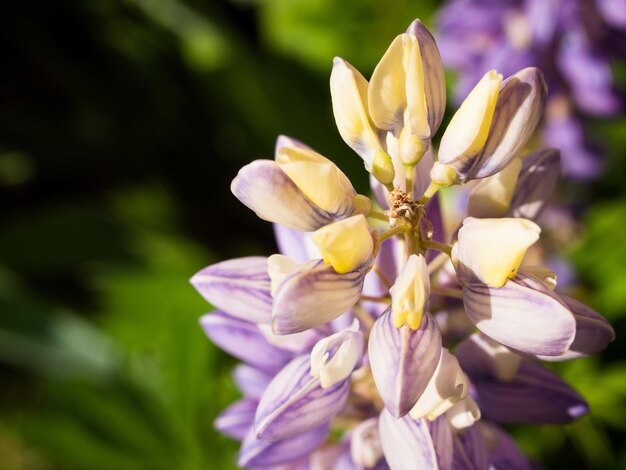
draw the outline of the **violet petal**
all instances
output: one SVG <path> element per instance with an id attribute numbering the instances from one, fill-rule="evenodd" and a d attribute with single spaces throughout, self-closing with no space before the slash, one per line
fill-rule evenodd
<path id="1" fill-rule="evenodd" d="M 222 310 L 233 316 L 255 323 L 270 323 L 271 317 L 272 300 L 270 290 L 270 278 L 268 274 L 267 257 L 252 256 L 224 261 L 207 267 L 197 273 L 191 278 L 190 282 L 204 298 L 218 309 Z"/>
<path id="2" fill-rule="evenodd" d="M 391 470 L 412 470 L 418 468 L 422 470 L 438 470 L 437 455 L 431 439 L 428 425 L 425 420 L 414 420 L 408 416 L 398 419 L 391 415 L 385 408 L 381 413 L 379 420 L 380 437 L 385 458 Z"/>
<path id="3" fill-rule="evenodd" d="M 473 425 L 460 434 L 454 437 L 454 447 L 453 466 L 455 470 L 487 470 L 489 467 L 489 455 L 484 437 L 481 434 L 478 425 Z"/>
<path id="4" fill-rule="evenodd" d="M 253 424 L 257 405 L 256 401 L 247 399 L 243 399 L 234 403 L 221 412 L 219 416 L 215 419 L 214 424 L 215 428 L 220 432 L 236 440 L 242 440 L 251 428 Z"/>
<path id="5" fill-rule="evenodd" d="M 255 433 L 251 430 L 243 441 L 238 460 L 238 465 L 243 468 L 268 467 L 295 461 L 311 453 L 324 442 L 329 430 L 329 426 L 326 424 L 302 434 L 286 439 L 275 441 L 264 440 L 256 438 Z"/>
<path id="6" fill-rule="evenodd" d="M 234 369 L 233 374 L 234 380 L 237 386 L 244 396 L 245 398 L 249 398 L 258 401 L 270 382 L 272 377 L 266 373 L 260 370 L 245 364 L 238 364 Z"/>
<path id="7" fill-rule="evenodd" d="M 523 453 L 512 438 L 508 434 L 498 427 L 494 425 L 488 425 L 482 422 L 481 425 L 496 439 L 490 453 L 491 464 L 494 470 L 533 470 L 534 468 L 529 459 Z"/>
<path id="8" fill-rule="evenodd" d="M 485 418 L 502 423 L 562 424 L 571 422 L 587 413 L 588 406 L 583 397 L 556 374 L 538 364 L 530 362 L 523 362 L 520 366 L 516 377 L 509 381 L 487 380 L 474 382 L 476 393 L 476 400 Z"/>
<path id="9" fill-rule="evenodd" d="M 536 220 L 543 210 L 555 189 L 561 174 L 560 152 L 555 149 L 546 149 L 523 158 L 522 165 L 515 190 L 513 195 L 508 213 L 510 217 L 518 217 Z"/>
<path id="10" fill-rule="evenodd" d="M 364 267 L 344 274 L 339 274 L 329 265 L 320 260 L 314 260 L 301 266 L 295 271 L 282 280 L 275 293 L 272 314 L 272 326 L 275 334 L 291 334 L 319 326 L 334 319 L 351 308 L 360 298 L 364 280 L 368 267 Z"/>
<path id="11" fill-rule="evenodd" d="M 563 301 L 542 283 L 534 278 L 519 273 L 514 279 L 508 280 L 501 288 L 493 288 L 479 282 L 469 282 L 463 287 L 465 311 L 470 319 L 483 333 L 508 347 L 528 354 L 552 356 L 558 356 L 567 351 L 574 339 L 576 323 L 574 317 Z"/>
<path id="12" fill-rule="evenodd" d="M 441 353 L 441 336 L 435 320 L 429 313 L 425 312 L 421 324 L 417 330 L 413 330 L 406 324 L 399 329 L 393 325 L 391 309 L 388 309 L 375 323 L 371 331 L 369 345 L 369 358 L 373 376 L 377 387 L 386 407 L 393 416 L 400 417 L 408 413 L 415 404 L 427 386 L 437 366 Z"/>
<path id="13" fill-rule="evenodd" d="M 608 321 L 601 315 L 572 297 L 563 294 L 559 294 L 560 298 L 567 304 L 574 316 L 576 321 L 576 332 L 574 340 L 567 352 L 559 356 L 539 356 L 541 360 L 554 361 L 567 360 L 595 354 L 601 351 L 611 342 L 615 339 L 615 331 Z"/>
<path id="14" fill-rule="evenodd" d="M 303 355 L 294 359 L 280 371 L 268 386 L 259 403 L 255 419 L 255 428 L 256 434 L 260 439 L 277 440 L 304 433 L 329 421 L 342 410 L 349 393 L 349 380 L 343 380 L 326 389 L 321 388 L 319 379 L 311 376 L 310 359 L 308 355 Z"/>
<path id="15" fill-rule="evenodd" d="M 407 29 L 407 33 L 415 36 L 418 41 L 425 80 L 424 81 L 424 95 L 426 100 L 427 110 L 427 117 L 431 136 L 435 135 L 441 123 L 445 111 L 446 97 L 446 93 L 444 72 L 438 47 L 432 35 L 420 20 L 415 19 Z"/>
<path id="16" fill-rule="evenodd" d="M 311 247 L 314 247 L 313 243 L 307 240 L 310 234 L 278 224 L 273 224 L 275 238 L 280 253 L 299 263 L 306 263 L 312 259 L 320 257 L 319 253 L 311 253 Z"/>
<path id="17" fill-rule="evenodd" d="M 252 366 L 272 374 L 291 360 L 292 356 L 288 351 L 284 351 L 271 345 L 255 324 L 232 317 L 223 312 L 217 311 L 201 316 L 200 323 L 207 336 L 219 347 L 225 351 Z"/>
<path id="18" fill-rule="evenodd" d="M 449 470 L 452 468 L 453 458 L 453 436 L 450 426 L 446 417 L 443 415 L 431 422 L 427 422 L 429 430 L 439 466 L 438 470 Z"/>

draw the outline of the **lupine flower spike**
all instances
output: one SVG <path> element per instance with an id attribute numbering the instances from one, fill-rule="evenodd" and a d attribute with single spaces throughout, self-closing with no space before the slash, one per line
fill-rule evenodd
<path id="1" fill-rule="evenodd" d="M 342 58 L 334 61 L 330 87 L 334 114 L 341 137 L 363 160 L 382 210 L 368 197 L 357 194 L 346 175 L 328 159 L 294 139 L 282 136 L 277 141 L 274 160 L 257 160 L 244 167 L 231 184 L 234 195 L 260 217 L 274 223 L 280 254 L 247 257 L 218 263 L 202 270 L 190 280 L 203 297 L 219 309 L 202 317 L 200 324 L 214 343 L 243 362 L 233 373 L 243 397 L 220 415 L 215 424 L 218 430 L 242 442 L 238 464 L 245 468 L 390 469 L 531 468 L 531 464 L 498 425 L 504 423 L 569 423 L 589 411 L 584 398 L 540 362 L 572 359 L 601 351 L 615 336 L 605 318 L 571 297 L 559 293 L 555 276 L 547 268 L 525 264 L 525 252 L 539 240 L 541 229 L 535 222 L 559 177 L 559 152 L 553 149 L 519 157 L 539 121 L 545 103 L 546 85 L 538 68 L 526 68 L 506 78 L 494 70 L 488 71 L 469 94 L 443 133 L 437 159 L 432 140 L 441 122 L 445 105 L 445 82 L 439 52 L 431 34 L 418 19 L 392 41 L 369 81 Z M 467 217 L 453 233 L 443 233 L 436 193 L 446 186 L 465 184 L 476 179 L 468 200 Z M 465 322 L 453 322 L 451 313 L 461 311 Z"/>

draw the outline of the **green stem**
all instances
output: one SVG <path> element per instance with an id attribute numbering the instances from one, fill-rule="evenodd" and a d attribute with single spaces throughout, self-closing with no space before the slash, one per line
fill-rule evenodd
<path id="1" fill-rule="evenodd" d="M 448 254 L 443 252 L 433 259 L 428 265 L 428 274 L 432 274 L 439 270 L 439 269 L 443 267 L 449 258 Z"/>
<path id="2" fill-rule="evenodd" d="M 443 186 L 437 183 L 431 181 L 431 182 L 429 186 L 422 197 L 419 201 L 420 204 L 426 204 L 430 198 L 432 198 L 438 190 L 442 188 Z"/>
<path id="3" fill-rule="evenodd" d="M 404 224 L 400 224 L 396 226 L 388 229 L 380 234 L 380 242 L 384 241 L 393 236 L 400 233 L 404 233 L 411 229 L 410 228 L 410 227 Z"/>
<path id="4" fill-rule="evenodd" d="M 372 218 L 383 221 L 387 222 L 389 221 L 389 217 L 384 214 L 383 212 L 377 211 L 372 210 L 367 216 L 368 218 Z"/>
<path id="5" fill-rule="evenodd" d="M 448 255 L 449 256 L 451 256 L 451 252 L 452 248 L 451 246 L 443 243 L 437 242 L 433 240 L 422 240 L 421 244 L 423 248 L 433 249 L 439 251 Z"/>
<path id="6" fill-rule="evenodd" d="M 389 304 L 391 300 L 391 296 L 375 296 L 361 295 L 360 298 L 361 301 L 365 301 Z"/>

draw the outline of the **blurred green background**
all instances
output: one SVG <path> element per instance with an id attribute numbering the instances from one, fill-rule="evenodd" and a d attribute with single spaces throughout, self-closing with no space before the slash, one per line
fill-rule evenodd
<path id="1" fill-rule="evenodd" d="M 234 361 L 208 342 L 196 320 L 210 308 L 186 281 L 199 269 L 222 258 L 275 252 L 270 225 L 259 220 L 230 194 L 229 185 L 239 167 L 255 158 L 272 156 L 275 137 L 281 133 L 297 137 L 336 161 L 364 192 L 368 182 L 360 160 L 344 145 L 334 126 L 327 83 L 333 56 L 343 56 L 368 76 L 392 38 L 418 16 L 429 25 L 438 1 L 366 0 L 233 0 L 225 3 L 206 0 L 26 0 L 2 3 L 0 15 L 0 469 L 233 469 L 237 444 L 213 431 L 212 419 L 238 395 L 229 377 Z M 526 451 L 548 468 L 626 468 L 626 364 L 622 353 L 626 340 L 626 133 L 626 119 L 621 118 L 594 124 L 595 139 L 608 143 L 609 161 L 605 176 L 591 185 L 562 183 L 561 197 L 580 206 L 581 228 L 562 252 L 573 262 L 582 285 L 576 294 L 612 320 L 619 338 L 601 356 L 560 365 L 559 369 L 591 402 L 592 414 L 572 426 L 527 427 L 513 430 Z"/>

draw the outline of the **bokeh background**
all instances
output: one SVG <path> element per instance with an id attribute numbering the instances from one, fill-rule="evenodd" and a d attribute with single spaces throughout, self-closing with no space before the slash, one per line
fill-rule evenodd
<path id="1" fill-rule="evenodd" d="M 255 158 L 272 156 L 275 137 L 280 133 L 298 137 L 337 162 L 361 191 L 367 191 L 367 179 L 359 158 L 343 144 L 334 125 L 327 83 L 333 56 L 343 56 L 368 76 L 393 37 L 418 16 L 433 28 L 438 0 L 233 0 L 225 3 L 206 0 L 21 0 L 0 5 L 0 469 L 233 469 L 237 444 L 213 431 L 212 419 L 238 395 L 229 377 L 234 361 L 207 341 L 197 324 L 198 318 L 210 308 L 187 282 L 201 268 L 222 258 L 275 252 L 270 225 L 259 220 L 230 194 L 229 185 L 238 168 Z M 561 374 L 589 399 L 592 414 L 573 425 L 511 428 L 524 450 L 548 468 L 626 468 L 626 257 L 626 119 L 622 115 L 589 123 L 593 136 L 607 151 L 603 176 L 592 182 L 562 181 L 557 202 L 574 209 L 574 222 L 559 245 L 561 257 L 572 264 L 577 281 L 576 295 L 611 319 L 618 336 L 602 355 L 557 366 Z M 626 89 L 626 65 L 618 60 L 611 64 L 619 87 Z"/>

